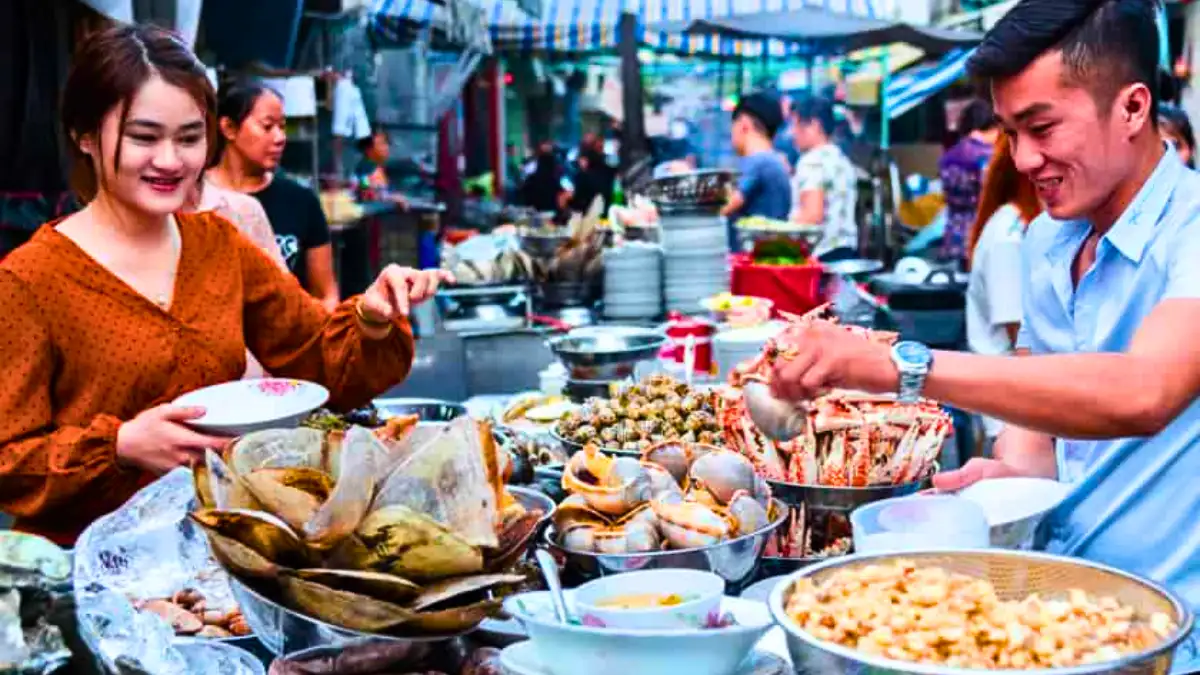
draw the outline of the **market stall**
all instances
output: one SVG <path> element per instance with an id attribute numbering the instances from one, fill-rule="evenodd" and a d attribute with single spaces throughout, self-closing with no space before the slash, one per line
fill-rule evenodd
<path id="1" fill-rule="evenodd" d="M 242 437 L 192 470 L 178 468 L 87 529 L 75 551 L 73 580 L 83 636 L 108 672 L 248 674 L 266 672 L 340 675 L 430 671 L 470 675 L 551 673 L 659 673 L 670 663 L 713 675 L 759 675 L 864 668 L 903 673 L 943 668 L 1041 667 L 1061 672 L 1160 672 L 1191 625 L 1192 615 L 1170 590 L 1093 563 L 1028 552 L 1038 523 L 1067 493 L 1063 484 L 1033 479 L 987 480 L 958 495 L 917 496 L 944 450 L 950 422 L 937 404 L 833 391 L 799 414 L 786 405 L 781 424 L 771 420 L 759 389 L 796 329 L 824 318 L 817 313 L 786 324 L 715 387 L 652 372 L 664 335 L 646 351 L 630 351 L 630 329 L 579 329 L 553 348 L 573 375 L 628 363 L 634 372 L 577 404 L 547 391 L 467 402 L 379 399 L 372 407 L 340 415 L 321 410 L 304 382 L 287 389 L 280 401 L 195 392 L 211 401 L 236 399 Z M 830 632 L 825 622 L 857 614 L 852 598 L 890 598 L 879 619 L 900 635 L 917 636 L 920 627 L 895 624 L 905 612 L 945 602 L 947 632 L 936 649 L 919 649 L 913 639 L 882 645 L 870 618 L 855 632 Z M 1050 647 L 1020 636 L 1055 629 L 1061 640 Z M 846 327 L 866 340 L 887 341 L 895 336 Z M 252 381 L 219 386 L 265 391 Z M 588 665 L 594 649 L 614 656 Z M 229 413 L 216 404 L 213 425 Z"/>

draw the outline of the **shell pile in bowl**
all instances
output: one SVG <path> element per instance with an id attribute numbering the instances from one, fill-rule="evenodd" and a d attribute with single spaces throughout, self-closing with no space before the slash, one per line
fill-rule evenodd
<path id="1" fill-rule="evenodd" d="M 558 544 L 569 551 L 606 554 L 636 554 L 668 549 L 688 549 L 708 546 L 762 530 L 776 519 L 768 485 L 754 473 L 753 465 L 740 454 L 715 447 L 667 441 L 646 449 L 640 461 L 630 457 L 609 457 L 591 445 L 568 460 L 561 483 L 570 496 L 560 504 L 553 517 Z"/>
<path id="2" fill-rule="evenodd" d="M 488 424 L 460 418 L 446 425 L 393 424 L 383 436 L 355 426 L 342 436 L 309 429 L 264 432 L 241 438 L 227 449 L 224 460 L 210 451 L 206 470 L 197 472 L 197 491 L 203 507 L 190 516 L 207 531 L 214 556 L 232 575 L 292 610 L 352 631 L 407 636 L 450 635 L 469 630 L 500 609 L 500 595 L 526 578 L 508 572 L 523 553 L 543 513 L 525 510 L 504 488 L 504 468 Z"/>
<path id="3" fill-rule="evenodd" d="M 611 398 L 590 400 L 582 410 L 570 414 L 557 424 L 557 434 L 566 440 L 581 445 L 596 443 L 606 448 L 631 451 L 642 451 L 656 443 L 671 440 L 712 445 L 722 445 L 721 429 L 716 418 L 714 395 L 710 392 L 702 392 L 667 375 L 656 374 L 630 386 L 612 385 Z"/>

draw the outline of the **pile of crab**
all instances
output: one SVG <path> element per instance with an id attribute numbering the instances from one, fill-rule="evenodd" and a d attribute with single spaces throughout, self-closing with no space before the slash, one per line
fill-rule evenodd
<path id="1" fill-rule="evenodd" d="M 827 305 L 803 316 L 787 315 L 789 325 L 769 343 L 759 356 L 736 367 L 719 399 L 719 416 L 726 445 L 749 458 L 759 474 L 769 480 L 805 485 L 853 487 L 911 483 L 928 476 L 952 427 L 951 417 L 934 402 L 900 403 L 894 397 L 835 390 L 807 404 L 807 432 L 788 442 L 776 442 L 760 432 L 747 413 L 742 386 L 749 382 L 768 382 L 776 361 L 792 358 L 802 328 L 814 321 L 837 322 L 823 316 Z M 896 334 L 843 325 L 848 332 L 863 339 L 887 343 L 895 341 Z"/>
<path id="2" fill-rule="evenodd" d="M 607 456 L 591 445 L 576 453 L 566 465 L 561 485 L 570 494 L 557 508 L 554 518 L 556 542 L 564 549 L 575 552 L 617 555 L 700 548 L 760 532 L 779 520 L 782 505 L 771 499 L 770 489 L 746 457 L 738 453 L 706 445 L 667 440 L 647 448 L 639 458 Z"/>

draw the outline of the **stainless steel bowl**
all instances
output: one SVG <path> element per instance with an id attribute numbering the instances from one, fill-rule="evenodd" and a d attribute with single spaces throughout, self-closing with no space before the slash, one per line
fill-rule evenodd
<path id="1" fill-rule="evenodd" d="M 862 487 L 838 487 L 789 483 L 780 481 L 768 480 L 772 495 L 791 506 L 803 504 L 810 510 L 839 511 L 849 513 L 860 506 L 890 498 L 910 495 L 919 491 L 924 483 L 924 480 L 900 485 L 886 485 Z"/>
<path id="2" fill-rule="evenodd" d="M 563 445 L 568 459 L 577 452 L 583 450 L 584 445 L 567 439 L 561 435 L 556 427 L 552 427 L 550 433 L 551 437 L 556 441 Z M 641 451 L 607 447 L 601 447 L 600 450 L 605 454 L 616 456 L 623 456 L 637 458 L 641 459 Z"/>
<path id="3" fill-rule="evenodd" d="M 396 637 L 358 632 L 329 624 L 288 608 L 247 585 L 230 574 L 230 585 L 235 598 L 255 636 L 275 655 L 286 654 L 315 647 L 341 645 L 360 640 L 373 640 L 414 645 L 414 649 L 430 646 L 453 639 L 470 631 L 440 636 Z M 551 520 L 555 507 L 553 499 L 535 490 L 509 486 L 510 494 L 527 509 L 541 509 L 545 513 L 539 524 L 539 528 L 545 528 Z"/>
<path id="4" fill-rule="evenodd" d="M 568 368 L 576 366 L 593 367 L 612 364 L 629 363 L 655 358 L 666 341 L 666 337 L 658 331 L 647 329 L 637 329 L 621 328 L 620 331 L 605 332 L 601 330 L 591 331 L 582 335 L 568 335 L 550 339 L 546 343 L 551 350 Z"/>
<path id="5" fill-rule="evenodd" d="M 320 646 L 336 646 L 366 639 L 409 644 L 441 643 L 467 633 L 471 631 L 440 636 L 396 637 L 368 634 L 350 630 L 323 622 L 287 608 L 250 587 L 237 578 L 231 576 L 230 581 L 231 590 L 250 628 L 266 648 L 276 655 L 280 655 Z"/>
<path id="6" fill-rule="evenodd" d="M 591 579 L 609 575 L 640 570 L 659 569 L 693 569 L 712 572 L 724 578 L 728 589 L 735 594 L 746 584 L 752 582 L 762 553 L 770 535 L 789 518 L 789 507 L 776 499 L 772 501 L 778 515 L 772 523 L 754 533 L 706 547 L 681 550 L 667 550 L 641 554 L 627 554 L 617 555 L 588 553 L 568 550 L 557 543 L 553 526 L 547 529 L 545 539 L 550 548 L 566 561 L 565 573 L 583 579 Z"/>
<path id="7" fill-rule="evenodd" d="M 468 414 L 466 407 L 457 403 L 434 399 L 408 398 L 382 398 L 374 400 L 374 406 L 378 410 L 380 419 L 385 420 L 393 417 L 417 414 L 422 422 L 449 422 L 457 418 Z"/>
<path id="8" fill-rule="evenodd" d="M 874 675 L 980 675 L 986 671 L 913 663 L 877 658 L 854 650 L 818 640 L 799 628 L 784 611 L 785 600 L 797 579 L 807 577 L 819 581 L 839 570 L 889 562 L 899 558 L 989 580 L 1003 599 L 1022 599 L 1033 593 L 1052 596 L 1076 588 L 1097 596 L 1112 597 L 1142 613 L 1164 612 L 1173 617 L 1179 628 L 1171 638 L 1154 648 L 1110 662 L 1077 667 L 1025 672 L 1059 675 L 1093 675 L 1112 673 L 1123 675 L 1156 675 L 1169 672 L 1174 650 L 1191 631 L 1194 619 L 1186 605 L 1171 592 L 1152 582 L 1100 564 L 1084 560 L 1031 552 L 986 549 L 982 550 L 912 552 L 856 556 L 836 559 L 807 568 L 790 576 L 776 587 L 769 598 L 769 608 L 776 621 L 784 630 L 789 651 L 797 673 L 870 673 Z"/>

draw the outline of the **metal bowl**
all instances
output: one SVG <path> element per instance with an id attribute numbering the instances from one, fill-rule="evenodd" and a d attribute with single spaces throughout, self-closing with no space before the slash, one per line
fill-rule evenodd
<path id="1" fill-rule="evenodd" d="M 267 649 L 277 656 L 320 646 L 335 646 L 366 639 L 415 645 L 423 643 L 438 644 L 466 634 L 469 630 L 454 634 L 413 637 L 395 637 L 363 633 L 332 625 L 292 610 L 271 599 L 231 575 L 230 587 L 248 624 L 255 635 Z"/>
<path id="2" fill-rule="evenodd" d="M 584 445 L 567 439 L 560 434 L 556 426 L 551 428 L 550 434 L 553 439 L 563 445 L 568 459 L 577 452 L 584 449 Z M 599 450 L 606 455 L 631 457 L 641 459 L 641 450 L 627 450 L 618 448 L 602 447 Z"/>
<path id="3" fill-rule="evenodd" d="M 434 399 L 408 398 L 383 398 L 374 400 L 374 407 L 378 410 L 380 420 L 386 420 L 393 417 L 417 414 L 422 422 L 448 422 L 468 414 L 467 408 L 459 403 Z"/>
<path id="4" fill-rule="evenodd" d="M 1142 613 L 1164 612 L 1171 616 L 1179 627 L 1174 635 L 1154 648 L 1113 661 L 1077 667 L 1032 671 L 1057 675 L 1095 675 L 1103 673 L 1119 673 L 1123 675 L 1150 675 L 1169 672 L 1174 650 L 1191 631 L 1194 619 L 1191 610 L 1173 593 L 1152 582 L 1094 562 L 1040 553 L 986 549 L 985 550 L 910 552 L 846 557 L 819 564 L 795 573 L 776 587 L 769 600 L 770 611 L 785 633 L 788 648 L 797 672 L 826 673 L 871 673 L 875 675 L 977 675 L 986 671 L 905 662 L 878 658 L 847 648 L 818 640 L 799 628 L 784 611 L 785 600 L 796 580 L 805 577 L 820 581 L 835 571 L 883 563 L 902 558 L 920 565 L 937 566 L 951 571 L 989 580 L 1003 599 L 1022 599 L 1033 593 L 1052 596 L 1076 588 L 1096 596 L 1112 597 Z"/>
<path id="5" fill-rule="evenodd" d="M 275 655 L 288 654 L 313 647 L 341 645 L 360 640 L 374 640 L 418 646 L 430 646 L 450 640 L 470 632 L 470 630 L 444 635 L 409 637 L 397 637 L 358 632 L 326 623 L 286 607 L 230 574 L 231 590 L 250 628 L 263 645 Z M 528 509 L 541 509 L 544 513 L 538 528 L 544 528 L 550 523 L 556 505 L 551 498 L 535 490 L 509 486 L 508 490 L 516 500 Z M 536 536 L 529 541 L 535 543 Z"/>
<path id="6" fill-rule="evenodd" d="M 752 582 L 758 563 L 769 537 L 789 516 L 789 507 L 775 498 L 773 503 L 778 515 L 772 523 L 754 533 L 706 547 L 681 550 L 667 550 L 641 554 L 623 554 L 617 555 L 589 553 L 568 550 L 557 543 L 553 526 L 548 528 L 545 535 L 546 544 L 562 559 L 566 559 L 565 573 L 576 580 L 587 580 L 609 575 L 640 570 L 659 569 L 693 569 L 712 572 L 722 577 L 730 590 L 736 594 L 744 584 Z"/>
<path id="7" fill-rule="evenodd" d="M 923 480 L 899 485 L 885 485 L 862 487 L 837 487 L 818 485 L 799 484 L 770 480 L 767 481 L 773 495 L 785 503 L 792 506 L 803 504 L 810 510 L 829 510 L 849 512 L 861 506 L 886 499 L 914 494 L 919 491 L 924 483 Z"/>
<path id="8" fill-rule="evenodd" d="M 618 332 L 592 331 L 584 335 L 568 335 L 550 339 L 546 343 L 553 353 L 569 367 L 581 366 L 592 367 L 654 359 L 666 341 L 666 337 L 658 331 L 647 329 L 635 329 L 623 328 Z"/>

